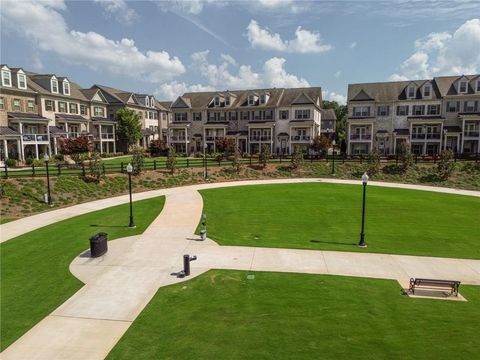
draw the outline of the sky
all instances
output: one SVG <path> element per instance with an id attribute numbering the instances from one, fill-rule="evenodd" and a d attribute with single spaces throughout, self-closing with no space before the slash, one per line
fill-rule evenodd
<path id="1" fill-rule="evenodd" d="M 151 94 L 160 100 L 172 100 L 185 92 L 273 87 L 321 86 L 324 99 L 345 103 L 348 84 L 352 83 L 431 78 L 440 75 L 480 73 L 480 1 L 404 1 L 303 1 L 281 0 L 229 1 L 198 0 L 190 1 L 135 1 L 113 0 L 77 1 L 53 0 L 0 0 L 1 30 L 0 63 L 31 71 L 65 76 L 84 87 L 100 84 L 116 87 L 123 90 Z"/>

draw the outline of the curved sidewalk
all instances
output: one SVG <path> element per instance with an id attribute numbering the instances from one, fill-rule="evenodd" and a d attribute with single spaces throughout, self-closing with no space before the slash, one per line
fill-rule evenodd
<path id="1" fill-rule="evenodd" d="M 76 258 L 70 266 L 70 271 L 86 285 L 4 351 L 1 355 L 1 359 L 90 359 L 104 359 L 155 294 L 160 287 L 188 280 L 211 269 L 235 269 L 253 271 L 273 271 L 356 276 L 397 280 L 404 282 L 412 276 L 454 278 L 467 284 L 480 285 L 480 261 L 363 253 L 226 246 L 220 246 L 211 240 L 199 241 L 194 233 L 202 214 L 203 202 L 199 189 L 227 186 L 320 181 L 317 179 L 255 181 L 218 184 L 208 184 L 161 190 L 140 194 L 143 198 L 161 195 L 166 195 L 165 205 L 161 213 L 142 234 L 109 242 L 109 253 L 99 258 L 90 258 L 87 251 Z M 182 254 L 198 255 L 198 260 L 192 263 L 192 275 L 187 278 L 177 278 L 174 274 L 182 269 Z M 337 179 L 331 182 L 347 183 Z"/>
<path id="2" fill-rule="evenodd" d="M 45 226 L 76 216 L 114 206 L 128 203 L 129 199 L 129 195 L 123 195 L 115 197 L 108 198 L 49 211 L 27 217 L 0 225 L 0 243 Z M 361 184 L 361 180 L 350 180 L 315 178 L 298 178 L 295 179 L 253 180 L 216 183 L 212 183 L 192 185 L 181 187 L 162 189 L 136 193 L 133 196 L 135 201 L 191 190 L 198 190 L 214 188 L 246 185 L 275 184 L 309 182 L 317 182 L 343 184 L 357 185 Z M 476 191 L 418 185 L 393 183 L 370 181 L 368 186 L 377 186 L 427 191 L 460 195 L 480 197 L 480 191 Z"/>

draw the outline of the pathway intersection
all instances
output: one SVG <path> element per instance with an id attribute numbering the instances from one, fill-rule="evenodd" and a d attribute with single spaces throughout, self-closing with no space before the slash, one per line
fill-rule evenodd
<path id="1" fill-rule="evenodd" d="M 1 359 L 103 359 L 115 345 L 160 287 L 190 279 L 212 269 L 230 269 L 254 271 L 273 271 L 354 276 L 397 280 L 403 283 L 411 277 L 453 278 L 465 284 L 480 285 L 480 260 L 455 259 L 364 253 L 244 247 L 236 246 L 220 246 L 212 240 L 200 241 L 194 233 L 201 217 L 203 205 L 202 198 L 198 190 L 218 187 L 261 184 L 315 182 L 331 182 L 358 185 L 358 181 L 312 179 L 290 179 L 285 180 L 255 181 L 207 184 L 152 191 L 135 195 L 135 200 L 165 195 L 166 199 L 162 212 L 142 234 L 109 242 L 109 251 L 105 256 L 93 259 L 87 256 L 88 251 L 74 259 L 69 270 L 86 285 L 8 348 L 1 355 Z M 2 241 L 62 219 L 126 202 L 128 198 L 123 196 L 80 205 L 35 216 L 35 221 L 29 224 L 25 219 L 13 222 L 25 224 L 21 231 L 1 225 Z M 480 192 L 372 182 L 371 186 L 387 186 L 453 193 L 480 197 Z M 197 255 L 198 259 L 192 263 L 192 273 L 190 277 L 181 279 L 171 274 L 181 270 L 183 254 Z"/>

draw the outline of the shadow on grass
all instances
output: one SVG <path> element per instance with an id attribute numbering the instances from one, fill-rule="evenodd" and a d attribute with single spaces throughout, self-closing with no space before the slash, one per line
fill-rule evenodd
<path id="1" fill-rule="evenodd" d="M 315 240 L 311 240 L 309 241 L 313 243 L 328 244 L 338 245 L 351 246 L 357 246 L 357 243 L 351 243 L 339 242 L 329 241 Z"/>

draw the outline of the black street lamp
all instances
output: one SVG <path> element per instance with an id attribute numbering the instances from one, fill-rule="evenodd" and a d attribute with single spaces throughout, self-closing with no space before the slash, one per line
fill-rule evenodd
<path id="1" fill-rule="evenodd" d="M 204 143 L 204 178 L 205 180 L 208 179 L 208 168 L 206 154 L 207 147 L 207 143 Z"/>
<path id="2" fill-rule="evenodd" d="M 47 182 L 47 202 L 50 207 L 51 205 L 51 192 L 50 188 L 49 169 L 49 165 L 48 165 L 50 157 L 49 158 L 48 154 L 45 154 L 44 157 L 45 164 L 46 168 Z"/>
<path id="3" fill-rule="evenodd" d="M 331 174 L 334 175 L 335 175 L 335 151 L 336 141 L 334 140 L 332 140 L 332 167 Z"/>
<path id="4" fill-rule="evenodd" d="M 129 189 L 130 209 L 130 215 L 129 228 L 135 228 L 136 226 L 134 223 L 133 216 L 132 197 L 132 192 L 131 177 L 133 170 L 133 166 L 129 163 L 127 166 L 127 170 L 129 181 Z"/>
<path id="5" fill-rule="evenodd" d="M 363 193 L 362 214 L 362 221 L 360 239 L 358 246 L 361 247 L 367 247 L 367 245 L 365 241 L 364 227 L 365 221 L 365 213 L 366 193 L 366 187 L 368 182 L 368 178 L 369 178 L 366 172 L 362 175 Z"/>

